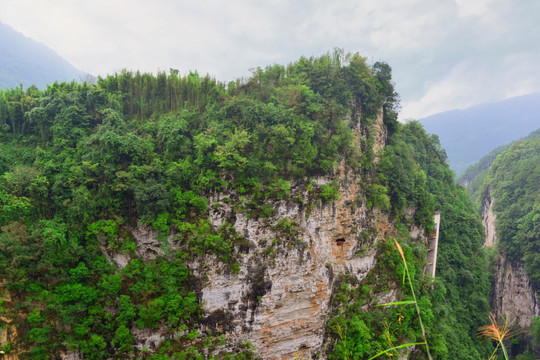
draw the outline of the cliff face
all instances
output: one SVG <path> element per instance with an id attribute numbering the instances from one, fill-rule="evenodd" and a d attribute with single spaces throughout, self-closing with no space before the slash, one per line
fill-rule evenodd
<path id="1" fill-rule="evenodd" d="M 357 176 L 343 162 L 333 176 L 317 178 L 312 182 L 320 186 L 339 180 L 339 196 L 334 202 L 312 199 L 305 182 L 299 181 L 292 184 L 289 199 L 270 202 L 275 211 L 269 218 L 252 217 L 237 208 L 238 193 L 230 192 L 215 193 L 210 199 L 210 221 L 216 229 L 226 223 L 233 225 L 237 233 L 245 238 L 238 260 L 239 268 L 233 272 L 230 267 L 212 256 L 191 262 L 189 266 L 202 281 L 201 298 L 207 320 L 201 327 L 201 332 L 208 329 L 215 333 L 224 333 L 231 347 L 247 341 L 254 345 L 256 353 L 265 359 L 309 358 L 322 350 L 325 328 L 334 279 L 340 274 L 347 273 L 361 281 L 375 265 L 376 243 L 389 235 L 396 235 L 394 227 L 386 215 L 366 208 L 364 195 Z M 156 232 L 146 227 L 138 227 L 130 230 L 137 244 L 137 257 L 152 258 L 162 254 L 161 245 Z M 148 330 L 143 335 L 139 329 L 132 328 L 138 348 L 155 349 L 167 335 L 167 329 Z M 123 267 L 130 259 L 124 255 L 112 255 L 108 258 L 119 267 Z M 168 237 L 168 242 L 175 249 L 174 233 Z M 395 301 L 394 295 L 390 294 L 386 301 Z M 376 235 L 366 238 L 367 231 Z"/>
<path id="2" fill-rule="evenodd" d="M 210 198 L 210 217 L 213 227 L 218 228 L 226 222 L 232 223 L 239 234 L 243 235 L 249 244 L 240 255 L 238 273 L 232 274 L 221 262 L 214 260 L 206 261 L 206 268 L 201 268 L 200 262 L 193 264 L 195 271 L 206 279 L 202 291 L 202 299 L 205 312 L 211 318 L 221 318 L 214 326 L 218 330 L 226 330 L 226 335 L 233 344 L 248 340 L 254 345 L 258 354 L 265 359 L 309 358 L 322 350 L 325 326 L 329 311 L 329 303 L 335 277 L 342 273 L 349 273 L 361 281 L 375 265 L 376 243 L 388 235 L 396 233 L 386 214 L 375 213 L 365 206 L 365 195 L 360 184 L 360 176 L 356 174 L 343 161 L 333 175 L 312 179 L 312 186 L 322 186 L 337 182 L 339 197 L 333 202 L 312 197 L 305 181 L 292 182 L 289 200 L 274 201 L 270 204 L 275 211 L 273 215 L 266 219 L 248 217 L 246 213 L 235 210 L 235 193 L 219 193 Z M 376 132 L 374 148 L 377 154 L 385 145 L 385 132 L 381 116 L 374 125 Z M 365 233 L 372 229 L 377 229 L 374 236 L 366 238 Z M 358 127 L 355 132 L 359 137 L 361 132 Z"/>
<path id="3" fill-rule="evenodd" d="M 370 214 L 363 204 L 362 193 L 357 177 L 342 164 L 336 176 L 339 180 L 340 196 L 334 203 L 318 200 L 309 215 L 302 202 L 280 201 L 275 203 L 276 214 L 265 221 L 247 218 L 245 214 L 236 212 L 223 201 L 229 197 L 222 194 L 210 199 L 217 209 L 211 215 L 213 225 L 218 227 L 227 219 L 233 218 L 235 227 L 249 242 L 249 251 L 241 255 L 240 269 L 236 275 L 228 273 L 219 262 L 210 263 L 205 273 L 207 280 L 202 291 L 203 308 L 209 315 L 223 310 L 229 313 L 230 337 L 240 340 L 250 340 L 264 359 L 287 359 L 303 354 L 320 352 L 334 276 L 345 271 L 362 280 L 374 265 L 375 250 L 374 245 L 393 229 L 383 215 L 377 218 Z M 288 239 L 278 225 L 282 218 L 297 227 L 295 240 Z M 299 183 L 293 185 L 291 193 L 308 201 L 308 194 Z M 379 230 L 378 235 L 367 242 L 359 234 L 375 226 Z M 319 184 L 329 183 L 331 178 L 321 178 L 314 180 Z M 362 245 L 369 249 L 360 256 L 355 256 Z"/>
<path id="4" fill-rule="evenodd" d="M 310 183 L 302 179 L 291 183 L 290 195 L 285 199 L 268 201 L 268 206 L 275 210 L 270 217 L 255 217 L 241 209 L 242 199 L 238 193 L 231 191 L 215 193 L 209 198 L 209 219 L 215 230 L 228 223 L 246 240 L 239 251 L 237 262 L 239 266 L 235 271 L 215 257 L 210 256 L 192 261 L 189 266 L 196 276 L 202 280 L 201 298 L 207 319 L 200 329 L 224 334 L 227 338 L 229 346 L 239 346 L 247 341 L 254 345 L 256 353 L 265 359 L 311 358 L 314 354 L 323 353 L 324 334 L 334 279 L 340 274 L 347 273 L 362 281 L 375 265 L 376 244 L 387 237 L 396 235 L 396 230 L 386 214 L 366 207 L 366 200 L 359 175 L 351 170 L 343 160 L 332 175 L 312 179 Z M 137 245 L 137 257 L 150 259 L 164 254 L 155 231 L 144 227 L 129 229 Z M 167 329 L 149 330 L 142 335 L 138 329 L 132 328 L 138 348 L 156 348 L 167 335 Z M 381 114 L 373 123 L 375 162 L 385 145 L 386 133 Z M 325 201 L 313 193 L 313 189 L 332 184 L 339 189 L 336 201 Z M 108 254 L 107 249 L 102 249 L 118 267 L 123 268 L 131 259 L 124 254 Z M 358 143 L 366 134 L 366 129 L 354 128 Z M 179 247 L 172 234 L 166 239 L 172 248 Z M 385 296 L 385 301 L 395 301 L 395 293 L 391 292 Z M 424 236 L 423 231 L 416 230 L 418 237 Z"/>
<path id="5" fill-rule="evenodd" d="M 513 264 L 500 254 L 496 262 L 496 269 L 492 293 L 492 306 L 497 315 L 509 315 L 511 319 L 515 319 L 516 324 L 523 328 L 529 328 L 532 316 L 540 316 L 540 303 L 537 301 L 536 294 L 528 276 L 525 271 L 522 264 Z"/>
<path id="6" fill-rule="evenodd" d="M 287 200 L 276 200 L 271 203 L 276 212 L 266 219 L 251 217 L 237 208 L 238 194 L 231 192 L 216 193 L 210 200 L 210 221 L 216 229 L 228 221 L 246 241 L 238 257 L 239 269 L 233 273 L 228 265 L 211 256 L 188 265 L 203 282 L 201 299 L 207 320 L 201 327 L 201 331 L 209 329 L 213 332 L 226 334 L 229 344 L 239 345 L 247 341 L 254 345 L 256 353 L 265 359 L 311 358 L 314 354 L 323 352 L 324 333 L 334 281 L 338 274 L 348 273 L 361 281 L 375 265 L 376 244 L 387 237 L 396 235 L 396 230 L 387 215 L 365 207 L 365 196 L 359 183 L 359 178 L 343 161 L 333 175 L 313 179 L 314 185 L 325 185 L 337 180 L 339 187 L 339 196 L 334 202 L 313 199 L 304 181 L 292 182 L 290 195 Z M 131 256 L 124 254 L 115 254 L 104 248 L 102 250 L 109 260 L 121 269 L 134 257 L 150 259 L 163 255 L 162 242 L 155 231 L 143 226 L 129 229 L 137 245 L 137 252 Z M 165 328 L 139 330 L 133 326 L 132 331 L 138 349 L 155 349 L 171 333 Z M 60 355 L 64 359 L 80 359 L 80 353 L 70 352 Z M 7 333 L 6 327 L 2 333 L 3 343 L 15 338 L 17 334 Z M 167 241 L 174 249 L 179 247 L 172 233 Z M 395 301 L 395 295 L 392 291 L 384 300 Z M 367 232 L 374 235 L 366 237 Z"/>
<path id="7" fill-rule="evenodd" d="M 514 264 L 507 260 L 504 255 L 499 254 L 496 262 L 493 286 L 491 299 L 493 311 L 500 316 L 508 315 L 512 319 L 522 328 L 530 327 L 531 317 L 540 315 L 540 305 L 537 300 L 536 293 L 528 276 L 525 271 L 523 264 L 519 263 Z M 486 234 L 485 246 L 491 246 L 495 245 L 497 238 L 495 224 L 496 216 L 493 211 L 493 207 L 495 200 L 490 190 L 482 203 L 482 219 Z"/>
<path id="8" fill-rule="evenodd" d="M 494 198 L 491 196 L 492 192 L 490 189 L 487 195 L 482 202 L 482 221 L 484 226 L 485 232 L 485 242 L 484 246 L 493 246 L 496 242 L 496 231 L 495 226 L 496 216 L 493 211 L 494 202 Z"/>

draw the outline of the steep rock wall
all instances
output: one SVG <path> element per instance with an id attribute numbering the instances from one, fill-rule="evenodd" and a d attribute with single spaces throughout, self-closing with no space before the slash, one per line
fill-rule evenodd
<path id="1" fill-rule="evenodd" d="M 529 328 L 532 316 L 540 316 L 540 304 L 536 297 L 536 293 L 522 264 L 513 264 L 500 254 L 496 262 L 496 268 L 492 293 L 492 306 L 497 315 L 508 315 L 512 319 L 522 328 Z"/>
<path id="2" fill-rule="evenodd" d="M 200 268 L 201 262 L 191 264 L 195 272 L 206 279 L 202 292 L 203 307 L 208 317 L 225 318 L 215 329 L 224 331 L 232 344 L 247 340 L 254 345 L 258 354 L 265 359 L 310 358 L 313 354 L 322 353 L 324 334 L 334 279 L 338 274 L 348 273 L 362 280 L 375 265 L 376 243 L 391 235 L 396 235 L 396 231 L 386 215 L 367 208 L 361 177 L 342 161 L 333 175 L 312 179 L 313 186 L 322 186 L 338 181 L 339 197 L 333 202 L 312 197 L 305 180 L 292 182 L 290 199 L 271 202 L 276 212 L 268 219 L 253 218 L 235 208 L 235 193 L 219 193 L 210 198 L 210 220 L 215 229 L 228 222 L 249 241 L 249 249 L 240 254 L 238 273 L 234 274 L 218 261 L 207 259 L 205 268 Z M 376 162 L 384 148 L 387 136 L 381 111 L 368 132 L 359 119 L 360 115 L 353 112 L 352 119 L 357 146 L 372 133 L 373 147 Z M 292 237 L 283 234 L 277 225 L 284 219 L 296 225 L 295 233 Z M 395 301 L 395 295 L 389 294 L 388 301 Z"/>
<path id="3" fill-rule="evenodd" d="M 512 263 L 506 259 L 504 255 L 499 254 L 496 260 L 494 278 L 491 297 L 492 307 L 495 313 L 500 316 L 508 316 L 512 319 L 522 328 L 530 327 L 531 317 L 540 315 L 540 304 L 537 299 L 535 290 L 522 264 L 520 263 Z M 482 220 L 485 230 L 486 235 L 485 246 L 492 246 L 496 244 L 497 240 L 496 228 L 495 226 L 496 216 L 493 210 L 495 200 L 490 189 L 482 202 Z"/>
<path id="4" fill-rule="evenodd" d="M 384 124 L 384 116 L 383 111 L 380 111 L 374 121 L 373 128 L 374 135 L 373 133 L 374 140 L 374 144 L 373 149 L 376 155 L 375 160 L 376 164 L 379 161 L 380 155 L 383 149 L 386 144 L 386 141 L 388 136 L 388 132 L 386 127 Z"/>
<path id="5" fill-rule="evenodd" d="M 343 160 L 333 175 L 312 179 L 313 188 L 338 181 L 339 195 L 335 201 L 324 201 L 319 197 L 314 198 L 305 181 L 293 181 L 288 199 L 269 201 L 276 212 L 268 218 L 254 217 L 239 208 L 239 195 L 233 191 L 216 193 L 210 197 L 210 222 L 217 229 L 227 222 L 247 241 L 238 254 L 238 271 L 233 273 L 229 265 L 212 256 L 193 260 L 189 265 L 197 277 L 203 279 L 201 298 L 207 320 L 201 329 L 225 334 L 231 346 L 247 341 L 254 345 L 257 353 L 264 359 L 310 358 L 314 354 L 323 352 L 324 333 L 334 281 L 337 275 L 347 273 L 362 281 L 375 265 L 376 244 L 390 236 L 396 236 L 396 229 L 386 214 L 367 208 L 360 176 L 352 171 Z M 137 245 L 137 257 L 154 258 L 163 252 L 155 230 L 141 226 L 130 230 Z M 137 329 L 132 329 L 139 348 L 156 348 L 167 335 L 166 329 L 149 330 L 142 336 L 138 336 Z M 123 267 L 131 259 L 125 255 L 108 254 L 105 248 L 107 257 L 119 267 Z M 284 222 L 292 224 L 292 235 L 278 225 Z M 171 233 L 167 240 L 172 249 L 179 246 Z M 395 291 L 383 298 L 385 302 L 396 301 Z M 417 230 L 420 240 L 425 235 Z M 148 345 L 149 337 L 153 342 Z"/>
<path id="6" fill-rule="evenodd" d="M 315 353 L 324 357 L 323 340 L 334 280 L 340 274 L 347 273 L 362 281 L 375 265 L 376 246 L 378 242 L 397 235 L 396 229 L 386 214 L 367 207 L 362 177 L 351 169 L 343 159 L 332 175 L 311 179 L 311 186 L 316 187 L 337 183 L 339 195 L 335 201 L 325 201 L 308 189 L 310 183 L 305 179 L 292 182 L 290 194 L 286 199 L 268 201 L 275 212 L 268 218 L 255 217 L 240 209 L 241 196 L 233 191 L 224 191 L 210 195 L 209 218 L 215 229 L 226 223 L 233 225 L 235 229 L 247 242 L 240 251 L 237 260 L 239 267 L 233 272 L 229 265 L 210 255 L 193 261 L 187 265 L 202 282 L 200 295 L 207 320 L 201 326 L 201 331 L 210 330 L 215 334 L 225 334 L 230 347 L 248 341 L 255 346 L 255 352 L 265 359 L 290 359 L 311 358 Z M 164 244 L 173 249 L 182 247 L 175 240 L 174 231 L 165 239 L 159 239 L 158 233 L 147 226 L 135 226 L 127 229 L 138 247 L 134 254 L 118 253 L 105 247 L 101 249 L 109 261 L 122 269 L 134 258 L 152 259 L 165 255 Z M 387 134 L 381 111 L 369 129 L 360 125 L 359 114 L 354 113 L 351 120 L 357 146 L 371 134 L 376 163 L 385 145 Z M 166 338 L 172 336 L 168 328 L 139 329 L 134 326 L 131 331 L 135 339 L 135 347 L 152 351 Z M 63 359 L 75 360 L 83 357 L 77 351 L 69 351 L 58 355 Z M 396 300 L 396 291 L 390 290 L 381 301 L 391 302 Z M 6 342 L 17 335 L 5 331 L 1 333 Z M 284 221 L 295 229 L 284 229 L 279 226 Z M 425 235 L 422 230 L 417 229 L 415 237 L 421 238 Z M 410 209 L 412 217 L 415 209 Z"/>
<path id="7" fill-rule="evenodd" d="M 494 199 L 491 194 L 492 194 L 491 188 L 482 202 L 482 221 L 484 226 L 485 232 L 485 241 L 484 246 L 493 246 L 496 242 L 496 230 L 495 226 L 496 216 L 493 211 Z"/>
<path id="8" fill-rule="evenodd" d="M 314 179 L 319 185 L 326 184 L 335 179 L 339 179 L 339 198 L 333 203 L 317 199 L 314 207 L 309 214 L 309 195 L 301 181 L 293 185 L 291 190 L 292 198 L 302 197 L 302 201 L 280 201 L 273 204 L 277 210 L 274 216 L 264 221 L 247 217 L 244 213 L 235 212 L 222 193 L 211 198 L 211 207 L 216 208 L 211 214 L 212 223 L 216 228 L 231 218 L 237 231 L 243 234 L 250 243 L 250 250 L 240 256 L 240 271 L 236 274 L 228 273 L 222 263 L 207 263 L 206 280 L 202 293 L 204 310 L 208 314 L 224 311 L 228 313 L 230 330 L 227 336 L 234 341 L 249 340 L 256 348 L 259 355 L 266 359 L 288 359 L 320 352 L 334 276 L 345 271 L 362 280 L 375 264 L 375 243 L 396 231 L 385 215 L 373 213 L 364 206 L 363 192 L 359 184 L 359 178 L 342 163 L 334 177 Z M 295 243 L 279 240 L 282 236 L 274 225 L 284 218 L 298 225 Z M 374 227 L 378 230 L 377 235 L 368 239 L 363 238 L 360 234 Z M 361 255 L 357 255 L 360 249 L 364 249 Z M 257 297 L 252 295 L 259 290 Z"/>

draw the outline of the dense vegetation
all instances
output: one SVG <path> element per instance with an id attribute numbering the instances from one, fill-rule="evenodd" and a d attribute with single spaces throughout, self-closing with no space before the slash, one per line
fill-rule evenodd
<path id="1" fill-rule="evenodd" d="M 402 224 L 410 223 L 411 219 L 401 209 L 397 213 L 398 227 L 410 270 L 416 280 L 416 296 L 420 305 L 432 356 L 437 359 L 476 359 L 485 358 L 490 354 L 491 344 L 482 343 L 476 336 L 479 326 L 486 321 L 489 310 L 489 297 L 490 285 L 487 270 L 487 258 L 483 251 L 483 228 L 465 191 L 454 183 L 453 172 L 446 163 L 446 154 L 441 148 L 436 136 L 428 136 L 418 122 L 413 122 L 399 127 L 390 140 L 380 164 L 379 182 L 388 186 L 388 193 L 393 204 L 399 203 L 399 197 L 411 191 L 425 203 L 432 204 L 421 211 L 441 210 L 439 249 L 436 278 L 433 283 L 423 272 L 426 250 L 422 244 L 412 242 L 406 227 Z M 404 343 L 422 341 L 421 331 L 414 306 L 377 307 L 378 299 L 391 289 L 391 284 L 400 284 L 405 269 L 391 240 L 380 245 L 377 260 L 377 267 L 360 283 L 353 277 L 341 279 L 333 298 L 334 317 L 329 323 L 328 331 L 336 342 L 332 359 L 368 358 L 385 349 Z M 407 284 L 403 283 L 399 289 L 404 300 L 412 299 Z M 418 346 L 412 354 L 413 358 L 424 358 Z M 424 184 L 428 188 L 429 194 L 423 194 Z"/>
<path id="2" fill-rule="evenodd" d="M 487 319 L 487 282 L 479 221 L 463 191 L 455 186 L 437 138 L 428 136 L 416 122 L 402 127 L 396 121 L 397 96 L 392 86 L 390 66 L 380 62 L 368 67 L 364 58 L 338 51 L 318 58 L 303 58 L 287 66 L 276 65 L 254 71 L 249 79 L 224 84 L 192 72 L 182 77 L 176 70 L 155 75 L 126 72 L 98 80 L 98 84 L 54 83 L 45 90 L 17 88 L 0 92 L 0 276 L 13 300 L 1 303 L 0 311 L 9 312 L 21 343 L 4 345 L 25 352 L 27 358 L 44 359 L 67 350 L 79 351 L 87 359 L 139 357 L 157 359 L 199 359 L 217 351 L 220 358 L 254 358 L 249 344 L 243 344 L 234 354 L 219 349 L 225 330 L 211 325 L 212 320 L 204 317 L 200 302 L 201 284 L 185 263 L 212 253 L 235 272 L 238 253 L 247 241 L 228 223 L 216 230 L 208 221 L 209 195 L 227 189 L 247 199 L 241 207 L 260 217 L 272 212 L 267 200 L 288 198 L 292 180 L 331 173 L 341 160 L 362 177 L 369 207 L 393 214 L 413 274 L 434 357 L 442 359 L 475 359 L 487 353 L 488 344 L 480 345 L 474 333 Z M 373 295 L 388 290 L 382 278 L 399 287 L 404 268 L 392 243 L 380 243 L 377 267 L 362 285 L 350 279 L 342 279 L 334 296 L 334 318 L 329 321 L 330 352 L 332 358 L 365 357 L 391 344 L 420 336 L 413 308 L 389 308 L 371 312 L 362 311 L 363 303 L 375 301 Z M 443 210 L 438 277 L 433 285 L 422 273 L 426 248 L 410 240 L 406 225 L 414 224 L 430 229 L 435 208 Z M 174 231 L 178 251 L 164 245 L 163 256 L 146 259 L 136 257 L 137 246 L 129 230 L 141 222 L 153 227 L 164 239 Z M 370 125 L 382 109 L 390 143 L 376 166 Z M 145 329 L 164 329 L 172 338 L 155 349 L 134 348 L 135 336 Z M 315 192 L 327 202 L 339 195 L 334 185 L 322 185 Z M 110 255 L 127 254 L 132 259 L 121 269 L 111 264 Z M 353 127 L 364 123 L 362 141 L 354 141 Z M 277 223 L 291 233 L 294 223 Z M 421 359 L 425 354 L 418 348 L 412 355 Z M 412 218 L 404 212 L 408 208 L 417 209 Z M 399 293 L 410 297 L 405 286 Z"/>
<path id="3" fill-rule="evenodd" d="M 484 181 L 488 171 L 491 165 L 498 155 L 507 150 L 511 144 L 507 144 L 498 147 L 493 150 L 476 163 L 468 167 L 466 171 L 457 179 L 458 184 L 465 186 L 467 192 L 470 196 L 473 203 L 478 206 L 479 202 L 478 196 L 480 195 L 480 188 Z"/>
<path id="4" fill-rule="evenodd" d="M 522 261 L 525 269 L 536 288 L 540 288 L 540 158 L 540 138 L 533 136 L 516 142 L 506 151 L 499 155 L 490 168 L 483 185 L 482 192 L 484 197 L 490 190 L 495 200 L 494 210 L 497 216 L 496 227 L 499 241 L 498 246 L 501 252 L 513 261 Z"/>
<path id="5" fill-rule="evenodd" d="M 279 198 L 289 190 L 288 179 L 326 173 L 344 156 L 352 166 L 370 168 L 373 155 L 367 143 L 362 150 L 352 144 L 352 130 L 342 119 L 375 116 L 381 107 L 388 110 L 384 120 L 391 130 L 397 121 L 392 108 L 397 98 L 390 83 L 390 67 L 380 62 L 369 68 L 362 57 L 338 52 L 315 59 L 303 58 L 291 65 L 257 69 L 250 79 L 223 84 L 194 72 L 182 77 L 174 70 L 156 75 L 125 72 L 99 80 L 97 85 L 70 83 L 52 84 L 45 90 L 17 88 L 0 92 L 0 125 L 2 138 L 0 156 L 1 187 L 0 192 L 0 263 L 1 275 L 16 305 L 11 310 L 23 343 L 16 347 L 29 349 L 31 358 L 45 358 L 62 348 L 79 351 L 87 358 L 116 357 L 134 352 L 132 328 L 155 328 L 164 324 L 180 336 L 178 342 L 162 345 L 154 358 L 185 357 L 209 348 L 213 338 L 194 333 L 194 326 L 203 320 L 197 295 L 200 289 L 184 263 L 187 258 L 213 253 L 234 268 L 234 248 L 243 242 L 230 227 L 216 230 L 210 226 L 207 218 L 208 194 L 226 188 L 234 189 L 240 194 L 250 193 L 254 208 L 261 207 L 268 198 Z M 132 260 L 120 271 L 110 264 L 100 249 L 107 248 L 119 253 L 135 254 L 136 246 L 126 230 L 139 221 L 148 223 L 165 235 L 174 227 L 183 250 L 149 261 Z M 350 114 L 351 102 L 359 114 Z M 333 196 L 331 188 L 321 194 Z"/>
<path id="6" fill-rule="evenodd" d="M 482 199 L 489 195 L 495 198 L 495 206 L 494 210 L 497 216 L 497 233 L 499 241 L 498 247 L 501 252 L 514 262 L 523 261 L 526 270 L 536 287 L 540 287 L 540 261 L 538 257 L 539 244 L 538 218 L 538 210 L 540 198 L 540 168 L 539 156 L 540 138 L 540 129 L 517 141 L 495 149 L 466 171 L 459 181 L 467 183 L 467 190 L 480 212 Z"/>
<path id="7" fill-rule="evenodd" d="M 453 172 L 446 163 L 446 155 L 435 136 L 428 136 L 418 124 L 411 123 L 404 132 L 404 142 L 412 144 L 415 159 L 426 174 L 429 189 L 435 200 L 437 209 L 441 211 L 440 235 L 435 286 L 441 286 L 440 297 L 436 298 L 434 312 L 438 328 L 436 332 L 445 339 L 448 350 L 448 359 L 477 359 L 486 357 L 490 349 L 490 344 L 483 343 L 476 337 L 478 325 L 486 320 L 489 310 L 489 297 L 490 285 L 487 270 L 487 259 L 482 247 L 484 239 L 484 232 L 479 217 L 475 215 L 472 204 L 464 189 L 456 185 L 453 179 Z"/>
<path id="8" fill-rule="evenodd" d="M 502 254 L 513 263 L 523 265 L 530 279 L 534 289 L 540 289 L 540 259 L 539 255 L 540 245 L 539 211 L 540 207 L 540 128 L 521 139 L 512 143 L 495 149 L 466 171 L 458 181 L 464 183 L 479 212 L 483 211 L 483 201 L 487 198 L 494 199 L 494 206 L 493 210 L 496 216 L 497 243 L 494 252 Z M 540 317 L 532 317 L 531 322 L 531 328 L 522 330 L 515 342 L 522 342 L 521 351 L 528 350 L 517 357 L 522 359 L 537 358 L 533 354 L 540 346 L 540 342 L 537 335 L 540 331 Z"/>

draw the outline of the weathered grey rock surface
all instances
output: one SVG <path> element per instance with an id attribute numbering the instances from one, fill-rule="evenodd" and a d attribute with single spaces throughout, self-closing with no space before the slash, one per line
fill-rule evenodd
<path id="1" fill-rule="evenodd" d="M 272 205 L 275 210 L 274 215 L 266 219 L 248 217 L 246 213 L 236 211 L 230 199 L 238 195 L 231 193 L 219 193 L 210 199 L 210 219 L 213 226 L 218 228 L 227 221 L 249 241 L 249 250 L 241 254 L 239 271 L 235 274 L 227 270 L 225 265 L 216 260 L 207 259 L 205 269 L 195 269 L 200 273 L 205 273 L 205 285 L 202 290 L 203 307 L 207 314 L 227 312 L 231 326 L 226 335 L 235 342 L 247 340 L 254 345 L 258 354 L 265 359 L 310 358 L 311 354 L 321 353 L 333 281 L 339 273 L 350 273 L 361 281 L 375 265 L 376 243 L 388 235 L 395 234 L 395 229 L 386 216 L 365 207 L 365 195 L 360 184 L 360 178 L 343 161 L 333 175 L 312 180 L 318 186 L 337 181 L 339 186 L 339 198 L 334 202 L 311 199 L 304 180 L 292 184 L 290 200 L 275 201 Z M 380 115 L 374 123 L 376 155 L 385 146 L 386 131 Z M 294 240 L 283 235 L 276 225 L 284 219 L 296 225 Z M 376 235 L 367 239 L 360 234 L 376 227 Z M 357 139 L 362 136 L 361 129 L 356 128 Z"/>
<path id="2" fill-rule="evenodd" d="M 482 202 L 482 221 L 484 226 L 485 232 L 485 241 L 484 246 L 492 246 L 497 242 L 496 234 L 496 230 L 495 226 L 496 216 L 493 211 L 494 199 L 491 194 L 492 192 L 490 188 L 487 195 Z"/>
<path id="3" fill-rule="evenodd" d="M 216 209 L 211 215 L 212 224 L 217 228 L 227 220 L 233 219 L 236 231 L 244 235 L 250 243 L 250 251 L 241 255 L 240 268 L 237 274 L 233 274 L 218 262 L 207 263 L 206 280 L 202 293 L 204 310 L 209 314 L 218 311 L 229 312 L 232 328 L 228 336 L 237 340 L 249 340 L 256 348 L 258 353 L 265 359 L 286 359 L 319 352 L 321 349 L 333 280 L 337 274 L 347 272 L 362 280 L 375 264 L 375 244 L 394 229 L 384 215 L 374 216 L 363 204 L 363 194 L 357 178 L 343 163 L 333 177 L 314 179 L 317 184 L 327 184 L 332 180 L 339 179 L 339 198 L 333 203 L 318 199 L 311 210 L 306 205 L 309 195 L 301 182 L 292 185 L 291 198 L 303 197 L 304 201 L 280 201 L 273 204 L 276 212 L 272 217 L 264 220 L 248 217 L 245 213 L 235 212 L 234 207 L 224 200 L 232 196 L 220 194 L 211 199 L 211 207 Z M 295 239 L 284 240 L 275 225 L 283 218 L 297 225 Z M 356 255 L 365 240 L 359 234 L 375 226 L 380 230 L 377 236 L 369 239 L 367 250 L 360 256 Z M 253 295 L 262 285 L 263 291 Z M 273 246 L 271 251 L 265 250 Z"/>
<path id="4" fill-rule="evenodd" d="M 540 316 L 540 304 L 536 297 L 536 293 L 522 264 L 513 264 L 500 254 L 496 263 L 496 269 L 493 288 L 492 303 L 493 310 L 500 316 L 507 315 L 512 319 L 522 328 L 529 328 L 532 316 Z"/>
<path id="5" fill-rule="evenodd" d="M 526 272 L 521 263 L 512 263 L 505 258 L 503 254 L 499 254 L 496 262 L 491 299 L 493 311 L 499 316 L 508 316 L 513 320 L 522 328 L 529 328 L 531 321 L 531 316 L 540 316 L 540 304 L 537 299 L 535 290 Z M 495 227 L 496 216 L 493 210 L 495 200 L 490 190 L 482 202 L 482 219 L 486 234 L 485 246 L 491 246 L 495 245 L 497 241 L 496 226 Z"/>

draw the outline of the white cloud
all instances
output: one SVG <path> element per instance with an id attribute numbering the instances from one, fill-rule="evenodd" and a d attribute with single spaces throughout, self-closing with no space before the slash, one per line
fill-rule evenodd
<path id="1" fill-rule="evenodd" d="M 335 0 L 272 1 L 222 0 L 181 1 L 167 0 L 96 0 L 92 1 L 68 0 L 0 0 L 0 20 L 31 37 L 48 45 L 80 69 L 96 74 L 106 74 L 126 68 L 152 72 L 177 68 L 183 73 L 192 70 L 211 74 L 224 81 L 249 74 L 248 68 L 276 63 L 287 63 L 301 56 L 319 55 L 338 47 L 363 55 L 374 61 L 384 60 L 394 68 L 394 78 L 403 100 L 403 113 L 416 117 L 426 116 L 430 112 L 447 110 L 493 97 L 503 97 L 527 91 L 540 91 L 539 77 L 530 75 L 538 72 L 537 59 L 540 55 L 540 1 L 486 0 L 401 0 Z"/>
<path id="2" fill-rule="evenodd" d="M 459 15 L 462 17 L 476 16 L 479 17 L 485 17 L 487 13 L 489 13 L 493 0 L 455 0 L 458 6 L 459 10 Z"/>
<path id="3" fill-rule="evenodd" d="M 540 69 L 537 65 L 534 53 L 525 52 L 511 55 L 479 63 L 471 60 L 464 61 L 456 65 L 444 78 L 432 85 L 429 89 L 419 100 L 403 102 L 399 120 L 425 117 L 440 112 L 456 108 L 466 108 L 481 103 L 501 100 L 530 93 L 540 91 Z M 452 104 L 451 108 L 447 104 Z"/>
<path id="4" fill-rule="evenodd" d="M 472 65 L 464 62 L 455 66 L 450 73 L 438 82 L 430 87 L 428 91 L 417 101 L 405 102 L 402 105 L 402 110 L 400 114 L 400 119 L 418 118 L 424 116 L 439 112 L 444 111 L 447 103 L 451 103 L 460 108 L 469 106 L 478 102 L 479 93 L 472 97 L 470 89 L 480 87 L 473 85 L 474 79 L 465 77 L 475 72 L 470 70 Z"/>

